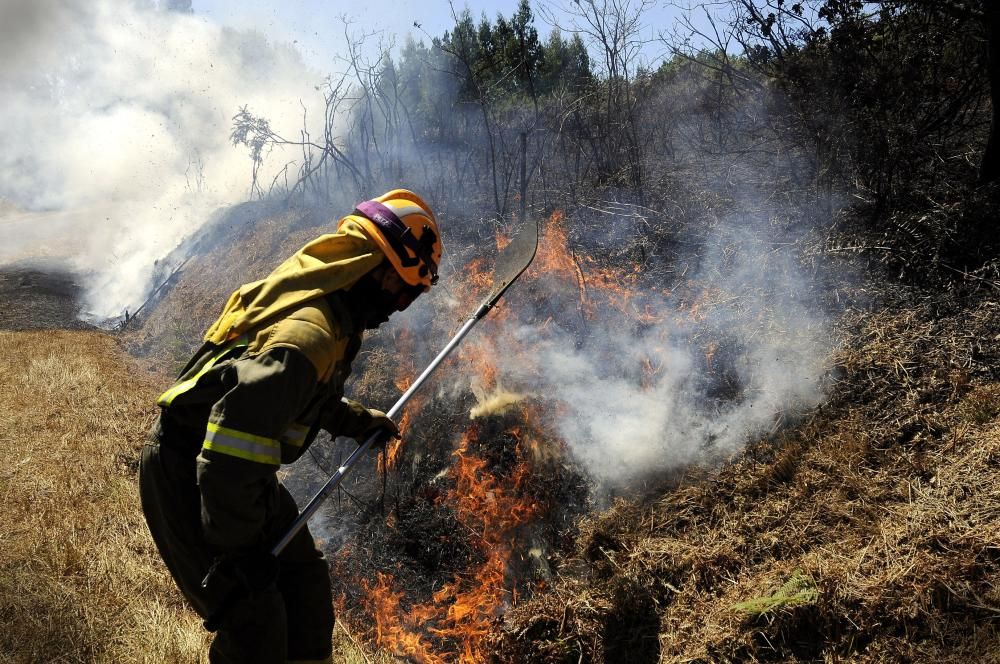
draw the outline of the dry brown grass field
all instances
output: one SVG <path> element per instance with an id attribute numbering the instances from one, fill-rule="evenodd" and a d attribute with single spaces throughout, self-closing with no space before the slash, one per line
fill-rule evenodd
<path id="1" fill-rule="evenodd" d="M 0 331 L 0 459 L 0 485 L 0 663 L 203 663 L 209 638 L 196 614 L 187 608 L 159 558 L 142 517 L 136 485 L 137 460 L 144 435 L 155 414 L 155 397 L 164 380 L 139 369 L 110 334 L 94 331 Z M 386 661 L 357 649 L 341 626 L 336 635 L 338 662 L 353 663 Z"/>
<path id="2" fill-rule="evenodd" d="M 135 478 L 139 447 L 155 413 L 153 380 L 137 372 L 113 339 L 104 333 L 85 331 L 0 332 L 0 392 L 5 402 L 0 417 L 0 454 L 5 461 L 0 480 L 3 509 L 0 513 L 0 600 L 0 660 L 14 662 L 197 662 L 207 640 L 195 614 L 187 610 L 158 558 L 139 507 Z"/>

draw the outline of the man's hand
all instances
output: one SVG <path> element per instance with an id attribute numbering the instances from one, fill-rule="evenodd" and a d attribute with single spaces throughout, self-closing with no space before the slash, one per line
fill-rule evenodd
<path id="1" fill-rule="evenodd" d="M 218 589 L 224 594 L 233 589 L 237 589 L 252 594 L 264 591 L 276 581 L 278 574 L 278 560 L 269 552 L 257 552 L 248 554 L 220 556 L 216 559 L 202 582 L 202 586 L 209 591 Z"/>
<path id="2" fill-rule="evenodd" d="M 375 409 L 367 409 L 372 419 L 369 425 L 365 430 L 360 441 L 365 440 L 378 431 L 385 431 L 385 440 L 393 438 L 400 438 L 400 433 L 397 424 L 382 411 Z"/>
<path id="3" fill-rule="evenodd" d="M 375 409 L 370 409 L 353 400 L 342 398 L 340 403 L 325 413 L 322 425 L 333 437 L 342 436 L 353 438 L 360 444 L 379 431 L 384 431 L 386 438 L 400 437 L 397 425 L 382 411 Z"/>

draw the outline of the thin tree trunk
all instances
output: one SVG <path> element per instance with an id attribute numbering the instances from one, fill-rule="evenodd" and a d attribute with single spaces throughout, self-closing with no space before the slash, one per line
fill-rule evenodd
<path id="1" fill-rule="evenodd" d="M 981 183 L 991 183 L 1000 179 L 1000 116 L 1000 7 L 991 7 L 986 10 L 986 17 L 988 41 L 988 70 L 990 86 L 992 113 L 990 132 L 986 149 L 984 153 L 981 165 L 979 178 Z"/>
<path id="2" fill-rule="evenodd" d="M 527 183 L 526 170 L 527 132 L 521 132 L 520 137 L 520 147 L 521 151 L 520 160 L 520 211 L 520 222 L 523 226 L 525 222 L 526 212 Z"/>

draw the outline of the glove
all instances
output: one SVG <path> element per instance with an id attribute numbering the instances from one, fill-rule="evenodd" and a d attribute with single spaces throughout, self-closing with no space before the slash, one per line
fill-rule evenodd
<path id="1" fill-rule="evenodd" d="M 204 626 L 208 631 L 215 632 L 225 624 L 230 614 L 245 598 L 254 596 L 268 589 L 276 581 L 278 574 L 278 560 L 269 552 L 255 552 L 251 554 L 222 556 L 216 558 L 202 582 L 202 587 L 215 598 L 215 606 L 204 622 Z"/>
<path id="2" fill-rule="evenodd" d="M 247 554 L 222 556 L 216 558 L 202 582 L 202 587 L 211 592 L 219 592 L 220 596 L 239 591 L 249 594 L 257 594 L 267 589 L 277 580 L 279 564 L 277 558 L 269 552 L 256 552 Z"/>
<path id="3" fill-rule="evenodd" d="M 366 440 L 372 435 L 379 431 L 384 431 L 385 435 L 383 441 L 393 438 L 399 438 L 400 436 L 398 425 L 382 411 L 375 409 L 368 409 L 371 420 L 359 440 L 359 442 Z"/>

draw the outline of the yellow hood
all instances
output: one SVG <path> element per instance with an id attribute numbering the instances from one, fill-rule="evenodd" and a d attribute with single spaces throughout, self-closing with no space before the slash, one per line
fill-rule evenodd
<path id="1" fill-rule="evenodd" d="M 205 334 L 205 341 L 220 345 L 280 313 L 317 297 L 339 290 L 348 288 L 384 260 L 384 254 L 353 219 L 344 219 L 335 234 L 324 235 L 312 241 L 284 262 L 265 279 L 243 285 L 231 295 L 222 313 Z"/>

